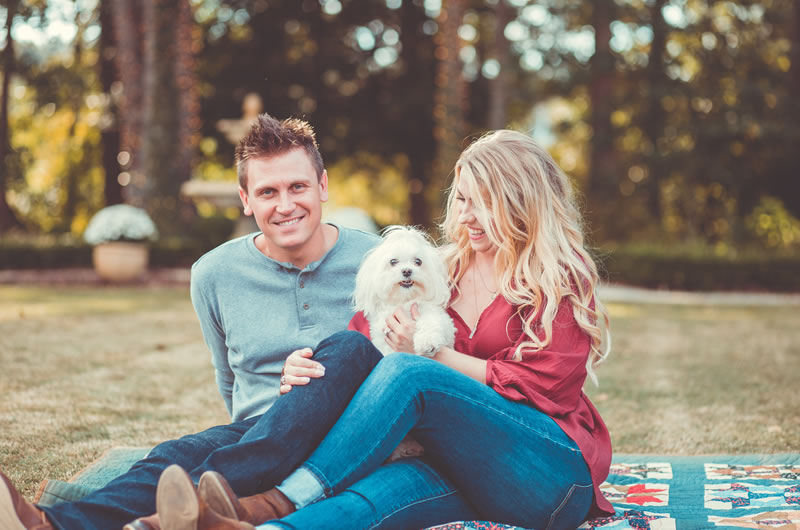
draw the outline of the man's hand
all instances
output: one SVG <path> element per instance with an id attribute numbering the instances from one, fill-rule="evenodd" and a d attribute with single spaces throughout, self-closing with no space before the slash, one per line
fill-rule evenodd
<path id="1" fill-rule="evenodd" d="M 413 339 L 416 327 L 416 320 L 420 315 L 417 304 L 415 303 L 410 306 L 410 313 L 405 311 L 402 307 L 398 308 L 393 315 L 386 320 L 385 334 L 387 344 L 396 352 L 415 353 Z"/>
<path id="2" fill-rule="evenodd" d="M 293 352 L 287 357 L 282 371 L 280 389 L 280 394 L 286 394 L 296 385 L 305 385 L 309 383 L 312 378 L 318 378 L 324 376 L 325 368 L 318 362 L 311 360 L 313 353 L 310 348 L 304 348 Z"/>

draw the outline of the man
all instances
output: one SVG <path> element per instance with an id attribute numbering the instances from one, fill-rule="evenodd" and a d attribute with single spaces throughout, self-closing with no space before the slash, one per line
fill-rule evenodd
<path id="1" fill-rule="evenodd" d="M 328 180 L 311 126 L 295 119 L 280 121 L 262 113 L 235 151 L 244 213 L 254 216 L 260 232 L 229 241 L 200 258 L 192 267 L 191 296 L 214 367 L 219 389 L 233 423 L 160 444 L 125 474 L 80 501 L 39 508 L 22 498 L 7 478 L 0 474 L 0 529 L 107 529 L 123 527 L 137 529 L 159 528 L 155 513 L 155 490 L 161 472 L 172 463 L 187 469 L 196 483 L 203 471 L 219 471 L 241 495 L 262 492 L 264 484 L 277 483 L 315 448 L 379 358 L 363 339 L 322 340 L 346 327 L 353 313 L 350 299 L 356 272 L 364 253 L 377 243 L 377 236 L 321 223 L 321 204 L 328 199 Z"/>

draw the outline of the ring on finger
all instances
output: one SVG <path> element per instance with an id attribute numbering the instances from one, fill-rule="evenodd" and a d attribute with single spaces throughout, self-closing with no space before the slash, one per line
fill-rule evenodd
<path id="1" fill-rule="evenodd" d="M 280 384 L 281 386 L 285 386 L 287 384 L 286 381 L 286 376 L 284 375 L 282 375 L 280 379 Z"/>
<path id="2" fill-rule="evenodd" d="M 384 334 L 387 338 L 392 331 L 392 330 L 388 328 L 385 328 L 384 330 Z"/>

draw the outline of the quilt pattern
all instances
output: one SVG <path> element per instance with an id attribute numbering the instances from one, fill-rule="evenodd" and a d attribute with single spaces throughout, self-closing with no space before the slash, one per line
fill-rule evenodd
<path id="1" fill-rule="evenodd" d="M 721 509 L 728 510 L 743 507 L 780 508 L 794 506 L 800 508 L 800 483 L 791 486 L 779 485 L 767 485 L 744 483 L 736 483 L 726 484 L 705 484 L 705 506 L 710 509 Z"/>
<path id="2" fill-rule="evenodd" d="M 580 530 L 694 530 L 698 529 L 721 530 L 749 529 L 766 530 L 800 530 L 800 454 L 780 454 L 776 455 L 732 455 L 685 457 L 671 457 L 647 455 L 615 455 L 608 478 L 600 490 L 617 510 L 613 516 L 590 520 L 581 525 Z M 435 530 L 509 530 L 517 528 L 483 522 L 460 522 L 436 527 Z"/>
<path id="3" fill-rule="evenodd" d="M 619 530 L 625 529 L 642 530 L 676 530 L 676 521 L 667 515 L 633 510 L 627 510 L 610 517 L 594 519 L 583 524 L 579 529 L 588 529 Z"/>
<path id="4" fill-rule="evenodd" d="M 612 504 L 631 504 L 641 506 L 664 506 L 668 505 L 669 495 L 669 484 L 652 484 L 648 483 L 640 484 L 633 484 L 629 485 L 604 483 L 601 487 L 601 491 Z"/>
<path id="5" fill-rule="evenodd" d="M 752 528 L 752 529 L 773 530 L 779 529 L 784 530 L 795 530 L 800 528 L 800 512 L 794 511 L 786 511 L 784 512 L 765 512 L 757 514 L 738 517 L 726 517 L 710 516 L 709 520 L 719 527 Z"/>
<path id="6" fill-rule="evenodd" d="M 510 526 L 506 524 L 491 523 L 486 521 L 460 521 L 456 523 L 449 523 L 436 526 L 432 526 L 426 529 L 429 530 L 526 530 L 517 526 Z"/>
<path id="7" fill-rule="evenodd" d="M 643 462 L 641 463 L 612 463 L 609 473 L 611 475 L 621 477 L 630 477 L 642 480 L 649 479 L 664 479 L 668 480 L 673 478 L 672 467 L 669 463 Z"/>
<path id="8" fill-rule="evenodd" d="M 731 529 L 746 528 L 769 530 L 800 530 L 800 455 L 794 454 L 752 455 L 680 457 L 618 456 L 612 464 L 608 479 L 601 487 L 601 491 L 617 510 L 614 516 L 590 521 L 581 526 L 582 529 L 612 529 L 623 528 L 654 530 L 665 528 L 678 530 L 701 529 Z"/>
<path id="9" fill-rule="evenodd" d="M 800 480 L 800 465 L 749 465 L 713 464 L 705 464 L 706 478 L 710 480 L 734 478 L 735 479 L 758 479 L 780 481 L 796 481 Z"/>

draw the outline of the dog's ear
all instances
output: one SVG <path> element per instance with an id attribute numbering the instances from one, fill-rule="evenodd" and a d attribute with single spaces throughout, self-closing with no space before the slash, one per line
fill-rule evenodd
<path id="1" fill-rule="evenodd" d="M 365 317 L 369 320 L 370 316 L 377 312 L 378 304 L 380 297 L 379 289 L 385 288 L 380 280 L 380 276 L 383 268 L 381 262 L 381 245 L 378 245 L 367 253 L 362 263 L 356 276 L 355 287 L 352 298 L 355 310 L 364 312 Z"/>

